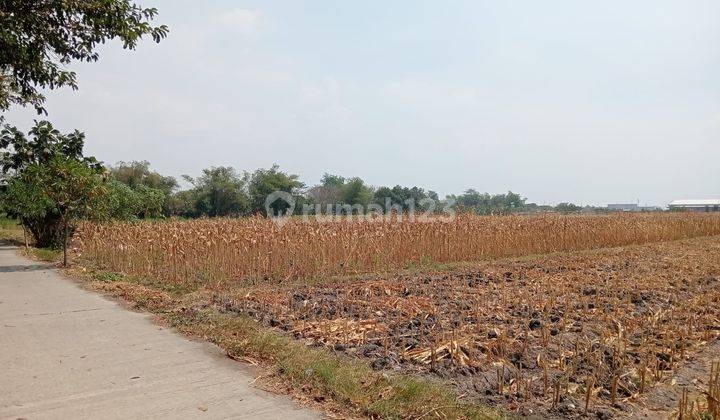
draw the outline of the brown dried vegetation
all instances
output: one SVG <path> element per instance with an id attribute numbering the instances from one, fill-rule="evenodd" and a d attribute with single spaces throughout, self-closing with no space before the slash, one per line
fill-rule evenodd
<path id="1" fill-rule="evenodd" d="M 241 312 L 305 338 L 371 361 L 374 367 L 435 374 L 454 379 L 465 392 L 480 396 L 483 400 L 521 410 L 540 407 L 562 415 L 588 410 L 624 409 L 654 384 L 671 376 L 674 370 L 720 332 L 720 239 L 706 238 L 633 247 L 510 261 L 481 263 L 476 268 L 435 275 L 394 276 L 360 283 L 347 281 L 314 286 L 259 287 L 239 293 L 217 293 L 217 303 L 229 311 Z"/>
<path id="2" fill-rule="evenodd" d="M 436 219 L 424 222 L 407 219 L 388 221 L 384 219 L 323 222 L 293 219 L 280 226 L 265 218 L 211 219 L 188 221 L 99 224 L 86 224 L 81 227 L 79 245 L 83 253 L 110 269 L 172 281 L 185 281 L 196 278 L 221 283 L 280 281 L 356 273 L 368 273 L 404 268 L 414 264 L 459 262 L 646 243 L 720 234 L 720 216 L 713 214 L 623 214 L 617 215 L 564 216 L 550 215 L 533 217 L 519 216 L 481 216 L 461 215 L 452 220 Z"/>
<path id="3" fill-rule="evenodd" d="M 105 268 L 179 284 L 198 283 L 214 293 L 214 305 L 227 313 L 241 313 L 294 334 L 297 338 L 369 361 L 374 368 L 437 375 L 452 380 L 464 395 L 523 413 L 540 412 L 563 416 L 591 413 L 604 417 L 626 408 L 656 383 L 667 379 L 687 358 L 720 333 L 720 237 L 667 242 L 678 239 L 720 234 L 720 218 L 716 215 L 660 214 L 562 217 L 462 217 L 452 222 L 418 223 L 353 222 L 324 224 L 292 221 L 280 229 L 271 222 L 258 219 L 100 225 L 84 225 L 80 231 L 79 251 Z M 485 262 L 434 274 L 377 274 L 365 280 L 338 278 L 309 283 L 301 279 L 339 274 L 382 272 L 424 262 L 480 261 L 494 258 L 627 245 L 644 245 Z"/>

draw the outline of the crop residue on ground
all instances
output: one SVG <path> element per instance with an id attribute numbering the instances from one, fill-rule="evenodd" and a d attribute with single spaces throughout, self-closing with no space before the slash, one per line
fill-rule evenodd
<path id="1" fill-rule="evenodd" d="M 244 290 L 242 295 L 218 293 L 217 303 L 229 311 L 241 312 L 293 333 L 297 337 L 362 358 L 368 358 L 375 368 L 434 374 L 453 379 L 463 391 L 491 403 L 518 410 L 539 409 L 566 415 L 583 413 L 585 408 L 600 415 L 627 407 L 655 383 L 666 378 L 705 343 L 716 338 L 720 328 L 720 239 L 709 238 L 516 261 L 482 263 L 476 268 L 446 274 L 398 276 L 360 282 L 340 282 L 317 286 L 265 287 Z"/>

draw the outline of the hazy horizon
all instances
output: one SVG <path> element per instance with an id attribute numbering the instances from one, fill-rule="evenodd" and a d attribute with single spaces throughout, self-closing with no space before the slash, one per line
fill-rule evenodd
<path id="1" fill-rule="evenodd" d="M 469 188 L 496 194 L 511 190 L 540 205 L 567 201 L 580 204 L 635 203 L 663 206 L 673 199 L 720 197 L 720 82 L 717 76 L 720 70 L 720 3 L 708 1 L 611 1 L 594 4 L 567 1 L 453 1 L 438 3 L 409 1 L 348 3 L 221 0 L 199 4 L 186 0 L 142 1 L 142 6 L 159 8 L 157 23 L 167 24 L 172 32 L 162 43 L 141 42 L 137 52 L 126 52 L 115 42 L 102 48 L 100 62 L 70 66 L 78 72 L 79 91 L 64 89 L 47 93 L 48 118 L 17 106 L 4 114 L 9 123 L 27 130 L 33 119 L 48 119 L 64 133 L 76 128 L 87 133 L 86 153 L 106 162 L 148 160 L 154 169 L 169 176 L 197 175 L 204 167 L 223 165 L 249 171 L 276 163 L 311 186 L 326 172 L 363 179 L 372 186 L 418 186 L 444 194 L 458 194 Z"/>

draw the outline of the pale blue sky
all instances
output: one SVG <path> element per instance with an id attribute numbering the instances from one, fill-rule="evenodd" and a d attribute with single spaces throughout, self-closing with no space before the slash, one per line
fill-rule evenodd
<path id="1" fill-rule="evenodd" d="M 51 120 L 63 130 L 80 129 L 88 133 L 87 151 L 104 161 L 149 160 L 157 170 L 171 175 L 196 174 L 204 167 L 225 164 L 247 171 L 277 163 L 313 185 L 324 171 L 363 178 L 372 185 L 418 185 L 446 194 L 471 188 L 491 192 L 516 191 L 539 203 L 570 201 L 586 204 L 636 201 L 663 205 L 674 198 L 720 198 L 720 3 L 716 1 L 504 1 L 217 1 L 155 0 L 141 3 L 159 8 L 159 22 L 170 25 L 170 37 L 158 45 L 145 41 L 136 52 L 126 52 L 113 43 L 103 48 L 101 62 L 72 66 L 78 71 L 80 90 L 51 92 L 47 103 Z M 14 109 L 8 113 L 9 121 L 26 128 L 35 116 L 31 110 Z"/>

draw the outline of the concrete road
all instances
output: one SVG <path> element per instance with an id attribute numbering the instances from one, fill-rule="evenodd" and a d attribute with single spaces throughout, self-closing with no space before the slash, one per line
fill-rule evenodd
<path id="1" fill-rule="evenodd" d="M 318 413 L 298 407 L 291 399 L 267 393 L 249 386 L 255 376 L 249 366 L 230 360 L 216 347 L 208 343 L 193 341 L 153 324 L 147 315 L 129 311 L 97 294 L 83 290 L 48 266 L 23 259 L 9 246 L 0 246 L 0 418 L 105 419 L 214 418 L 293 419 L 320 418 Z"/>

